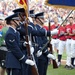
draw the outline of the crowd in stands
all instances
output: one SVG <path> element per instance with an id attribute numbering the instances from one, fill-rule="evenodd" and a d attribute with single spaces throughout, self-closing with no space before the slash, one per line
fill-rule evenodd
<path id="1" fill-rule="evenodd" d="M 71 10 L 59 8 L 58 9 L 54 7 L 50 6 L 52 7 L 50 7 L 46 5 L 45 4 L 45 0 L 30 0 L 29 3 L 29 8 L 30 10 L 33 9 L 35 10 L 35 13 L 37 13 L 41 11 L 41 12 L 45 12 L 45 17 L 46 21 L 48 18 L 48 14 L 49 16 L 51 21 L 53 21 L 53 17 L 56 17 L 54 16 L 58 17 L 59 22 L 61 23 L 63 19 L 64 20 L 66 16 L 67 16 L 70 11 Z M 0 18 L 2 16 L 6 16 L 10 14 L 11 14 L 12 10 L 17 9 L 15 8 L 19 8 L 18 4 L 17 4 L 16 0 L 0 0 Z M 72 16 L 74 16 L 75 11 L 74 13 L 73 11 Z"/>

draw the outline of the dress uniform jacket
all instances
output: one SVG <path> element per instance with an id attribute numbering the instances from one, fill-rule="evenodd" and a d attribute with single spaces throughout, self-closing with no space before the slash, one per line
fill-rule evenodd
<path id="1" fill-rule="evenodd" d="M 48 40 L 47 41 L 47 36 L 40 36 L 39 39 L 40 39 L 39 43 L 39 47 L 41 47 L 41 48 L 46 44 Z M 49 53 L 47 49 L 48 45 L 47 45 L 43 51 L 42 50 L 43 53 L 41 57 L 38 58 L 41 59 L 45 61 L 47 61 L 47 54 Z M 37 28 L 40 33 L 42 33 L 39 31 L 44 31 L 46 30 L 38 25 L 36 25 Z"/>
<path id="2" fill-rule="evenodd" d="M 46 75 L 48 64 L 48 60 L 47 56 L 49 53 L 47 47 L 47 45 L 43 51 L 42 50 L 42 54 L 39 58 L 38 56 L 38 67 L 39 75 Z M 39 42 L 39 47 L 41 48 L 45 45 L 43 44 L 46 44 L 48 40 L 47 41 L 47 36 L 40 36 L 39 39 L 40 39 Z M 39 32 L 40 30 L 43 31 L 47 31 L 45 29 L 38 25 L 36 25 L 36 26 Z M 40 49 L 40 50 L 41 50 L 42 49 Z"/>
<path id="3" fill-rule="evenodd" d="M 23 62 L 24 63 L 26 59 L 25 54 L 24 56 L 20 48 L 20 40 L 19 33 L 11 27 L 10 26 L 7 32 L 5 37 L 5 41 L 7 46 L 8 51 L 6 57 L 6 68 L 16 68 L 21 69 L 20 61 L 21 62 Z"/>

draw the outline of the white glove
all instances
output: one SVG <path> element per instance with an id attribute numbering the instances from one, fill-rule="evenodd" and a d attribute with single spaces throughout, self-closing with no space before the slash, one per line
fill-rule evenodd
<path id="1" fill-rule="evenodd" d="M 54 35 L 58 33 L 58 29 L 55 29 L 51 31 L 51 35 Z"/>
<path id="2" fill-rule="evenodd" d="M 42 51 L 38 50 L 40 51 L 37 51 L 36 56 L 39 57 L 42 55 Z"/>
<path id="3" fill-rule="evenodd" d="M 29 43 L 25 41 L 23 44 L 23 46 L 27 46 L 25 45 L 28 44 L 31 46 L 31 41 L 29 41 Z"/>
<path id="4" fill-rule="evenodd" d="M 34 47 L 31 47 L 30 50 L 31 54 L 35 53 L 34 52 Z"/>
<path id="5" fill-rule="evenodd" d="M 50 54 L 48 54 L 47 57 L 52 59 L 55 60 L 56 59 L 54 55 Z"/>
<path id="6" fill-rule="evenodd" d="M 26 44 L 29 44 L 25 41 L 23 44 L 23 46 L 27 47 L 26 46 Z"/>
<path id="7" fill-rule="evenodd" d="M 28 59 L 24 62 L 27 64 L 32 66 L 35 65 L 34 61 L 33 61 L 29 59 Z"/>
<path id="8" fill-rule="evenodd" d="M 23 46 L 26 47 L 26 42 L 25 43 L 24 41 Z"/>
<path id="9" fill-rule="evenodd" d="M 30 40 L 29 43 L 30 47 L 32 44 L 32 42 Z"/>

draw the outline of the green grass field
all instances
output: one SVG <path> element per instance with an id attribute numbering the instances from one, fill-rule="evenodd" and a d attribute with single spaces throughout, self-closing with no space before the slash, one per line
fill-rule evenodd
<path id="1" fill-rule="evenodd" d="M 53 66 L 51 65 L 48 66 L 47 75 L 75 75 L 75 69 L 69 70 L 68 70 L 64 68 L 65 64 L 63 65 L 62 65 L 58 68 L 57 69 L 53 69 Z M 66 52 L 65 50 L 62 56 L 62 59 L 65 60 L 66 60 Z"/>
<path id="2" fill-rule="evenodd" d="M 65 69 L 63 65 L 56 69 L 53 69 L 52 65 L 50 65 L 48 66 L 47 75 L 75 75 L 75 69 L 69 70 Z"/>

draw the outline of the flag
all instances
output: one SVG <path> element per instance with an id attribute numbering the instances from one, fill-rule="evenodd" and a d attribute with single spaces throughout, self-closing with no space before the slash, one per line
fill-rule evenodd
<path id="1" fill-rule="evenodd" d="M 28 0 L 17 0 L 15 1 L 19 4 L 18 5 L 25 9 L 26 17 L 28 17 L 28 9 L 29 11 L 28 7 L 29 9 L 28 4 Z"/>
<path id="2" fill-rule="evenodd" d="M 24 3 L 25 2 L 27 6 L 27 0 L 24 0 L 24 1 L 23 3 L 23 0 L 18 0 L 20 1 L 18 2 L 23 5 Z"/>
<path id="3" fill-rule="evenodd" d="M 24 7 L 22 8 L 27 9 L 28 7 L 26 6 L 28 6 L 27 2 L 29 1 L 27 0 L 16 0 L 16 2 L 17 2 L 19 6 Z"/>
<path id="4" fill-rule="evenodd" d="M 68 8 L 75 9 L 75 0 L 46 0 L 46 4 L 51 5 L 57 7 L 66 8 L 70 9 Z"/>

